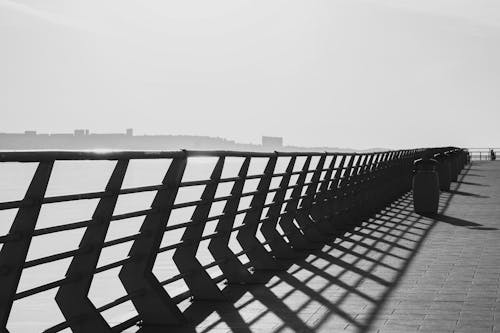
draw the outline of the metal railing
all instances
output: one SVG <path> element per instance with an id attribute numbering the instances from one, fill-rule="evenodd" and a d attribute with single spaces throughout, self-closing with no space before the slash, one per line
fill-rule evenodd
<path id="1" fill-rule="evenodd" d="M 195 300 L 223 300 L 218 283 L 224 281 L 229 284 L 259 283 L 253 278 L 257 270 L 280 270 L 280 259 L 293 258 L 296 251 L 313 249 L 344 228 L 369 216 L 410 189 L 413 161 L 423 156 L 424 150 L 416 149 L 360 154 L 328 153 L 261 153 L 204 151 L 150 152 L 0 152 L 0 162 L 16 162 L 37 163 L 37 168 L 23 199 L 0 203 L 0 211 L 12 209 L 18 210 L 8 232 L 0 238 L 0 328 L 6 330 L 13 302 L 50 290 L 56 291 L 55 300 L 66 320 L 49 328 L 46 332 L 56 332 L 69 328 L 74 332 L 121 331 L 140 323 L 144 325 L 179 325 L 185 321 L 177 304 L 191 297 Z M 45 196 L 54 163 L 79 160 L 106 160 L 117 161 L 103 191 Z M 90 199 L 99 200 L 91 219 L 43 227 L 36 226 L 43 205 Z M 129 161 L 145 159 L 168 160 L 170 164 L 160 184 L 122 188 Z M 26 257 L 32 240 L 43 235 L 56 235 L 68 230 L 84 230 L 80 243 L 74 249 L 30 260 Z M 119 278 L 127 294 L 97 308 L 88 297 L 89 291 L 95 274 L 120 268 Z M 18 292 L 19 282 L 24 270 L 65 259 L 71 260 L 64 278 Z M 155 195 L 149 208 L 116 214 L 115 207 L 120 196 L 147 192 Z M 208 179 L 189 181 L 182 179 L 186 168 L 194 157 L 211 157 L 216 161 Z M 105 239 L 110 224 L 137 217 L 143 219 L 139 232 L 109 240 Z M 158 253 L 171 252 L 178 274 L 160 281 L 152 272 Z M 112 326 L 101 313 L 118 306 L 131 301 L 137 314 Z M 131 242 L 131 248 L 126 258 L 98 266 L 101 250 Z M 176 200 L 180 188 L 203 186 L 200 199 L 180 203 Z M 170 221 L 171 212 L 190 206 L 194 210 L 189 221 Z M 174 296 L 169 295 L 164 287 L 183 279 L 189 290 Z M 201 242 L 208 242 L 208 250 L 214 260 L 203 265 L 196 256 Z M 222 177 L 228 159 L 240 161 L 238 173 Z M 184 232 L 180 241 L 163 243 L 164 236 L 173 231 Z M 263 173 L 249 174 L 250 164 L 257 159 L 264 163 Z M 220 184 L 228 184 L 233 187 L 228 195 L 216 195 Z M 213 203 L 223 203 L 222 214 L 210 214 Z M 434 152 L 458 152 L 457 147 L 436 148 Z M 214 277 L 206 272 L 216 266 L 222 273 Z M 256 190 L 245 191 L 246 183 L 257 182 Z M 216 223 L 215 229 L 207 234 L 205 228 L 208 222 Z M 237 251 L 229 244 L 236 239 L 242 250 Z M 241 208 L 241 200 L 247 198 L 250 202 L 248 207 Z M 241 223 L 235 223 L 239 215 Z"/>
<path id="2" fill-rule="evenodd" d="M 489 161 L 487 160 L 492 160 L 492 156 L 491 152 L 493 151 L 495 157 L 500 157 L 498 154 L 500 153 L 500 148 L 468 148 L 467 151 L 468 151 L 470 155 L 470 159 L 473 161 L 479 161 L 484 160 Z"/>

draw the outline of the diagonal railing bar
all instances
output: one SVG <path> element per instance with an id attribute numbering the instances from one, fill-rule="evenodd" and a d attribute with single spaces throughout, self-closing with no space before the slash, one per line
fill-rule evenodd
<path id="1" fill-rule="evenodd" d="M 185 229 L 182 239 L 185 245 L 176 249 L 173 256 L 173 260 L 178 268 L 180 273 L 184 275 L 184 280 L 190 290 L 193 297 L 199 300 L 221 300 L 224 298 L 220 290 L 206 271 L 202 269 L 202 266 L 196 256 L 203 233 L 206 221 L 209 215 L 211 207 L 210 205 L 197 205 L 191 218 L 192 222 Z M 201 200 L 211 201 L 215 198 L 218 182 L 221 176 L 224 164 L 224 157 L 219 157 L 217 162 L 210 177 L 211 183 L 207 184 L 201 196 Z"/>
<path id="2" fill-rule="evenodd" d="M 296 255 L 293 248 L 277 230 L 277 225 L 285 199 L 291 178 L 291 174 L 296 162 L 296 157 L 292 156 L 289 161 L 285 174 L 281 179 L 279 189 L 275 193 L 273 200 L 275 204 L 269 208 L 266 216 L 269 220 L 263 223 L 260 229 L 265 238 L 269 243 L 273 255 L 277 258 L 288 259 L 296 257 Z"/>
<path id="3" fill-rule="evenodd" d="M 348 203 L 349 197 L 348 197 L 350 182 L 351 182 L 353 170 L 355 166 L 354 162 L 357 156 L 350 156 L 347 161 L 346 168 L 344 169 L 339 182 L 335 197 L 336 197 L 337 205 L 336 209 L 337 213 L 337 225 L 342 229 L 348 228 L 350 219 L 348 215 L 349 207 L 348 209 L 349 201 Z"/>
<path id="4" fill-rule="evenodd" d="M 326 153 L 320 156 L 316 169 L 311 178 L 310 184 L 306 188 L 305 198 L 303 198 L 300 205 L 300 209 L 296 215 L 296 219 L 301 226 L 306 225 L 311 229 L 312 229 L 310 233 L 315 233 L 309 237 L 314 237 L 314 240 L 324 242 L 328 239 L 321 227 L 320 222 L 313 219 L 310 214 L 312 209 L 315 197 L 318 192 L 318 187 L 321 175 L 326 159 Z"/>
<path id="5" fill-rule="evenodd" d="M 311 161 L 311 156 L 308 156 L 306 159 L 302 168 L 303 173 L 298 176 L 297 183 L 298 187 L 294 188 L 291 194 L 292 201 L 289 202 L 286 207 L 287 212 L 291 212 L 293 215 L 293 220 L 295 220 L 301 231 L 304 236 L 313 247 L 317 247 L 320 242 L 325 240 L 315 225 L 313 221 L 308 218 L 304 218 L 304 210 L 300 206 L 309 195 L 306 193 L 304 197 L 302 194 L 303 190 L 307 188 L 305 184 L 307 173 L 310 167 Z"/>
<path id="6" fill-rule="evenodd" d="M 377 163 L 381 155 L 371 155 L 370 158 L 369 164 L 365 170 L 365 174 L 363 180 L 362 198 L 361 198 L 364 207 L 363 218 L 367 218 L 372 215 L 376 211 L 377 207 L 374 205 L 373 201 L 374 190 L 376 178 L 375 174 L 377 169 Z"/>
<path id="7" fill-rule="evenodd" d="M 157 212 L 151 213 L 146 216 L 140 230 L 140 236 L 134 242 L 129 253 L 131 260 L 122 266 L 119 276 L 128 294 L 137 295 L 132 301 L 144 325 L 167 325 L 178 324 L 184 321 L 183 315 L 154 275 L 152 271 L 157 255 L 157 251 L 160 246 L 163 236 L 163 231 L 169 219 L 179 186 L 182 179 L 188 158 L 184 155 L 173 159 L 162 183 L 167 187 L 158 191 L 152 203 L 152 208 L 158 209 Z"/>
<path id="8" fill-rule="evenodd" d="M 215 260 L 223 260 L 219 266 L 226 278 L 229 284 L 242 284 L 251 283 L 256 281 L 254 277 L 241 262 L 229 246 L 231 235 L 233 229 L 235 218 L 243 191 L 246 177 L 248 173 L 251 158 L 247 157 L 243 162 L 239 171 L 238 176 L 233 185 L 231 192 L 231 196 L 226 202 L 223 213 L 218 222 L 216 230 L 220 235 L 220 237 L 213 238 L 210 242 L 208 247 Z"/>
<path id="9" fill-rule="evenodd" d="M 363 210 L 361 196 L 363 185 L 363 174 L 365 169 L 368 165 L 369 155 L 362 155 L 359 159 L 355 168 L 349 188 L 348 197 L 348 211 L 350 220 L 356 221 L 357 222 L 362 220 Z"/>
<path id="10" fill-rule="evenodd" d="M 66 276 L 72 282 L 62 285 L 58 290 L 55 299 L 65 318 L 70 323 L 71 329 L 75 332 L 87 332 L 91 331 L 110 332 L 111 328 L 94 306 L 88 296 L 94 274 L 99 258 L 118 197 L 118 193 L 124 179 L 128 164 L 128 160 L 119 160 L 116 165 L 106 187 L 105 192 L 110 195 L 101 198 L 96 208 L 92 217 L 92 222 L 86 229 L 79 247 L 80 251 L 72 257 L 73 259 L 67 271 Z"/>
<path id="11" fill-rule="evenodd" d="M 315 202 L 312 204 L 310 212 L 312 219 L 318 223 L 318 228 L 327 235 L 333 234 L 335 230 L 333 225 L 329 219 L 329 191 L 330 193 L 329 187 L 333 180 L 335 168 L 335 164 L 337 160 L 338 155 L 333 155 L 330 161 L 329 167 L 326 169 L 324 177 L 320 184 L 319 188 L 315 196 Z"/>
<path id="12" fill-rule="evenodd" d="M 19 209 L 9 231 L 10 241 L 2 246 L 0 253 L 0 329 L 6 330 L 7 322 L 14 299 L 31 241 L 33 232 L 42 206 L 42 200 L 45 194 L 53 166 L 54 161 L 48 161 L 39 163 L 23 200 L 35 203 L 29 207 L 23 207 Z"/>
<path id="13" fill-rule="evenodd" d="M 258 193 L 254 195 L 250 204 L 250 208 L 255 208 L 246 214 L 242 224 L 249 227 L 239 231 L 237 235 L 237 238 L 242 247 L 247 251 L 246 254 L 252 263 L 255 269 L 262 270 L 275 270 L 280 268 L 280 266 L 272 255 L 257 238 L 256 233 L 257 233 L 263 209 L 277 160 L 277 156 L 276 155 L 269 158 L 264 171 L 264 175 L 259 182 L 257 189 Z"/>
<path id="14" fill-rule="evenodd" d="M 185 324 L 192 312 L 184 315 L 184 301 L 213 300 L 229 302 L 227 290 L 220 285 L 223 281 L 230 285 L 241 284 L 267 283 L 269 278 L 307 255 L 304 251 L 317 249 L 336 237 L 343 239 L 362 237 L 369 242 L 386 243 L 379 235 L 389 235 L 381 229 L 381 234 L 352 232 L 362 222 L 377 215 L 379 211 L 401 197 L 410 188 L 414 161 L 424 156 L 439 156 L 439 162 L 446 166 L 454 179 L 470 158 L 466 150 L 452 147 L 365 153 L 267 153 L 208 151 L 152 152 L 0 152 L 0 162 L 14 162 L 37 163 L 37 169 L 23 199 L 0 202 L 0 210 L 18 210 L 8 233 L 0 236 L 0 331 L 7 331 L 10 313 L 15 302 L 52 290 L 65 320 L 55 326 L 42 328 L 49 332 L 58 332 L 69 328 L 75 332 L 119 332 L 137 324 L 145 326 L 177 326 Z M 83 160 L 109 160 L 117 162 L 104 191 L 45 196 L 54 163 L 61 161 L 79 161 Z M 36 227 L 39 213 L 44 205 L 98 199 L 91 219 L 69 221 L 62 224 Z M 169 160 L 170 164 L 161 183 L 122 188 L 130 160 Z M 41 236 L 49 236 L 56 240 L 73 230 L 82 230 L 83 237 L 71 249 L 27 260 L 32 239 Z M 96 307 L 89 293 L 96 274 L 110 271 L 115 269 L 126 293 Z M 66 276 L 19 292 L 19 282 L 25 269 L 32 269 L 64 260 L 70 261 Z M 216 159 L 210 178 L 184 180 L 184 173 L 191 157 L 209 157 Z M 149 193 L 155 196 L 149 208 L 115 213 L 115 207 L 121 195 Z M 160 282 L 153 272 L 156 260 L 165 260 L 157 254 L 169 252 L 173 260 L 168 263 L 176 274 Z M 112 248 L 119 245 L 131 246 L 127 257 L 113 259 L 98 267 L 104 249 Z M 142 223 L 139 232 L 134 231 L 106 240 L 111 226 L 118 228 L 135 219 Z M 103 312 L 117 309 L 126 302 L 136 310 L 126 319 L 110 320 Z M 181 188 L 192 188 L 203 187 L 202 195 L 197 200 L 182 200 Z M 408 226 L 387 209 L 383 214 L 392 220 L 394 231 Z M 243 159 L 239 169 L 222 177 L 229 160 Z M 270 305 L 280 301 L 269 292 L 256 298 Z M 187 288 L 171 298 L 169 288 L 182 281 Z M 255 173 L 251 168 L 254 159 L 266 162 L 264 171 Z M 184 209 L 192 209 L 191 218 L 179 218 L 172 211 L 180 212 Z M 215 196 L 221 184 L 232 187 L 229 194 Z M 292 327 L 308 330 L 307 326 L 294 317 Z M 222 214 L 210 215 L 216 203 L 223 205 Z M 283 318 L 294 315 L 288 307 L 281 305 Z M 257 181 L 257 190 L 245 190 L 246 185 Z M 412 250 L 403 244 L 391 245 L 402 251 Z M 277 171 L 278 162 L 285 162 L 286 170 Z M 243 198 L 250 201 L 249 207 L 240 208 Z M 174 241 L 172 237 L 182 232 L 181 241 Z M 308 286 L 300 286 L 300 291 L 311 293 Z M 331 283 L 346 285 L 342 280 L 332 280 Z M 288 282 L 297 285 L 301 282 L 291 278 Z M 332 306 L 328 300 L 321 299 L 325 306 Z M 270 185 L 279 178 L 279 185 Z"/>
<path id="15" fill-rule="evenodd" d="M 302 172 L 297 179 L 296 184 L 290 195 L 290 199 L 286 204 L 284 210 L 284 215 L 279 219 L 279 224 L 292 245 L 295 249 L 300 250 L 314 249 L 317 246 L 309 239 L 308 239 L 302 227 L 294 223 L 299 202 L 306 175 L 304 170 L 308 170 L 310 162 L 310 157 L 307 157 L 302 168 Z"/>
<path id="16" fill-rule="evenodd" d="M 326 199 L 327 203 L 325 204 L 326 210 L 325 216 L 325 220 L 329 221 L 333 233 L 337 232 L 340 222 L 340 211 L 339 188 L 342 175 L 345 166 L 347 162 L 347 156 L 345 155 L 340 158 L 339 166 L 335 170 L 326 195 Z"/>

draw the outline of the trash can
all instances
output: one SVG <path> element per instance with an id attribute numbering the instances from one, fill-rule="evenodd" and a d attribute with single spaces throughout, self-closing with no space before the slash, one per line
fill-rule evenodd
<path id="1" fill-rule="evenodd" d="M 450 164 L 450 178 L 452 182 L 457 182 L 459 173 L 460 172 L 457 160 L 457 156 L 456 152 L 447 152 L 446 155 Z"/>
<path id="2" fill-rule="evenodd" d="M 437 170 L 439 181 L 439 186 L 440 190 L 444 191 L 448 191 L 450 190 L 451 180 L 451 170 L 450 164 L 447 158 L 443 153 L 439 153 L 434 155 L 434 159 L 438 162 L 437 166 Z"/>
<path id="3" fill-rule="evenodd" d="M 412 183 L 413 189 L 413 195 L 414 211 L 418 214 L 424 215 L 437 213 L 439 204 L 439 198 L 440 190 L 439 177 L 437 172 L 438 162 L 433 159 L 427 158 L 414 161 L 414 175 Z"/>

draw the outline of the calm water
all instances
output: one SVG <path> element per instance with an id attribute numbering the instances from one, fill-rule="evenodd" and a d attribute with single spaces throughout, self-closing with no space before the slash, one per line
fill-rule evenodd
<path id="1" fill-rule="evenodd" d="M 50 196 L 103 190 L 116 162 L 108 161 L 63 161 L 55 164 L 47 191 L 46 196 Z M 14 302 L 8 326 L 10 332 L 33 332 L 40 331 L 64 320 L 54 299 L 57 289 L 53 289 L 48 291 Z M 37 228 L 52 226 L 90 219 L 99 200 L 82 200 L 74 202 L 43 205 L 37 224 Z M 23 197 L 36 167 L 36 163 L 0 163 L 0 180 L 3 186 L 0 192 L 0 201 L 18 200 Z M 27 260 L 35 259 L 61 252 L 76 249 L 85 230 L 77 229 L 34 238 L 30 247 Z M 139 160 L 130 162 L 122 188 L 160 184 L 171 160 Z M 71 259 L 65 259 L 24 270 L 17 291 L 22 291 L 63 278 Z M 90 297 L 97 308 L 126 294 L 118 278 L 119 267 L 96 275 L 90 291 Z M 148 192 L 120 196 L 114 213 L 119 214 L 149 208 L 156 192 Z M 216 162 L 216 158 L 190 158 L 183 181 L 208 179 Z M 144 217 L 111 222 L 106 241 L 137 233 Z M 172 250 L 159 255 L 155 264 L 154 271 L 160 281 L 179 273 L 171 260 Z M 98 267 L 125 258 L 132 243 L 127 243 L 104 249 L 99 260 Z M 136 314 L 131 302 L 128 302 L 104 312 L 103 316 L 113 325 Z M 204 186 L 198 186 L 180 189 L 176 203 L 199 199 Z M 227 158 L 222 177 L 233 177 L 238 174 L 243 158 Z M 17 210 L 0 211 L 0 235 L 7 234 Z M 168 225 L 189 221 L 193 208 L 173 210 Z M 183 229 L 165 233 L 162 246 L 181 240 Z M 170 295 L 174 296 L 187 290 L 183 280 L 165 287 Z M 248 174 L 262 173 L 267 159 L 261 158 L 253 160 Z M 198 257 L 202 264 L 212 261 L 206 242 L 201 244 Z M 216 196 L 229 195 L 233 183 L 219 184 Z M 212 205 L 210 216 L 221 214 L 225 201 Z M 284 171 L 288 162 L 288 157 L 278 160 L 276 172 Z M 255 190 L 258 180 L 246 181 L 245 191 Z M 213 233 L 217 221 L 207 224 L 204 234 Z M 240 210 L 247 207 L 252 197 L 247 197 L 240 204 Z M 208 271 L 211 275 L 216 276 L 221 272 L 216 267 Z M 275 177 L 270 187 L 277 187 L 281 177 Z M 299 170 L 304 160 L 298 159 L 294 170 Z M 232 241 L 231 246 L 236 252 L 240 249 L 236 242 Z M 243 216 L 238 216 L 235 225 L 240 224 Z M 272 195 L 268 195 L 267 202 L 272 201 Z M 293 176 L 292 183 L 297 179 Z"/>

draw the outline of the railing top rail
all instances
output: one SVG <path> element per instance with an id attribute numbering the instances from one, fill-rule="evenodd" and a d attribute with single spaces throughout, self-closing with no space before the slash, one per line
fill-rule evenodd
<path id="1" fill-rule="evenodd" d="M 93 151 L 89 150 L 73 151 L 50 151 L 36 150 L 34 151 L 0 151 L 0 162 L 34 162 L 58 160 L 111 160 L 134 159 L 151 159 L 172 158 L 184 156 L 191 157 L 261 157 L 282 156 L 286 157 L 297 156 L 311 156 L 332 155 L 370 155 L 386 153 L 394 150 L 359 153 L 333 152 L 322 151 L 314 152 L 258 152 L 236 151 L 215 151 L 193 150 L 167 151 Z"/>

